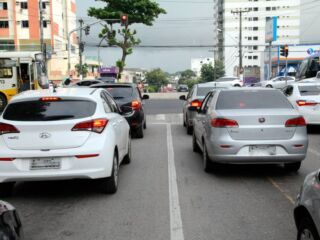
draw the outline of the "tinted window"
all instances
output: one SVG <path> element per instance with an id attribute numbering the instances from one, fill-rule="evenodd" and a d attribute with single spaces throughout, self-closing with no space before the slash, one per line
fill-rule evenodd
<path id="1" fill-rule="evenodd" d="M 136 94 L 131 86 L 112 86 L 104 88 L 111 94 L 113 98 L 117 100 L 117 99 L 128 98 L 137 97 Z"/>
<path id="2" fill-rule="evenodd" d="M 213 89 L 213 87 L 198 87 L 197 92 L 197 96 L 206 96 L 209 91 Z"/>
<path id="3" fill-rule="evenodd" d="M 301 95 L 304 96 L 320 95 L 320 85 L 310 85 L 306 86 L 299 86 L 298 88 L 300 92 Z"/>
<path id="4" fill-rule="evenodd" d="M 96 109 L 96 103 L 90 101 L 74 100 L 65 100 L 61 101 L 52 102 L 32 101 L 15 103 L 9 104 L 2 117 L 7 120 L 20 121 L 45 121 L 66 120 L 84 118 L 89 117 L 93 115 Z"/>
<path id="5" fill-rule="evenodd" d="M 293 108 L 292 106 L 286 98 L 280 91 L 256 90 L 245 90 L 241 91 L 225 91 L 221 92 L 218 98 L 216 109 L 270 109 L 289 108 Z"/>

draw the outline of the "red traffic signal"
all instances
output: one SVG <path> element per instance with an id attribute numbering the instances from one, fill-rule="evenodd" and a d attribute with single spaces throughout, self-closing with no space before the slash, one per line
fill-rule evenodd
<path id="1" fill-rule="evenodd" d="M 122 14 L 121 17 L 121 26 L 127 26 L 128 24 L 128 15 L 126 14 Z"/>

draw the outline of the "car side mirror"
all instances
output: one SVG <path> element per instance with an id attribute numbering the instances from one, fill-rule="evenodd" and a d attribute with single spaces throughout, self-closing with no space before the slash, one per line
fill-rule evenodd
<path id="1" fill-rule="evenodd" d="M 186 96 L 184 95 L 182 95 L 178 98 L 181 100 L 186 101 Z"/>
<path id="2" fill-rule="evenodd" d="M 150 99 L 149 95 L 145 95 L 147 94 L 143 95 L 142 99 L 145 100 L 146 100 Z"/>
<path id="3" fill-rule="evenodd" d="M 71 84 L 71 80 L 69 78 L 67 79 L 63 82 L 64 87 L 65 86 L 69 86 Z"/>

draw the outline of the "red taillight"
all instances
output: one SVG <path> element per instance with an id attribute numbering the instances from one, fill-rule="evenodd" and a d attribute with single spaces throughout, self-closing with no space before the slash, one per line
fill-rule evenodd
<path id="1" fill-rule="evenodd" d="M 142 105 L 140 101 L 136 100 L 134 100 L 133 102 L 132 100 L 131 106 L 133 110 L 137 110 L 141 109 Z"/>
<path id="2" fill-rule="evenodd" d="M 302 106 L 315 106 L 319 103 L 316 102 L 303 100 L 299 100 L 295 102 L 297 103 L 297 105 L 301 107 Z"/>
<path id="3" fill-rule="evenodd" d="M 89 154 L 85 155 L 76 155 L 75 157 L 79 159 L 90 158 L 97 157 L 100 155 L 98 154 Z"/>
<path id="4" fill-rule="evenodd" d="M 17 133 L 21 132 L 14 126 L 9 124 L 4 123 L 0 123 L 0 135 L 12 133 Z"/>
<path id="5" fill-rule="evenodd" d="M 195 107 L 200 108 L 202 105 L 202 101 L 197 99 L 195 100 L 193 100 L 190 104 L 191 107 Z"/>
<path id="6" fill-rule="evenodd" d="M 295 118 L 287 120 L 285 124 L 285 127 L 302 127 L 306 126 L 306 122 L 304 118 L 302 117 L 297 117 L 299 118 Z"/>
<path id="7" fill-rule="evenodd" d="M 43 97 L 38 100 L 45 102 L 50 102 L 59 101 L 62 99 L 58 97 Z"/>
<path id="8" fill-rule="evenodd" d="M 0 161 L 14 161 L 16 159 L 14 158 L 0 158 Z"/>
<path id="9" fill-rule="evenodd" d="M 216 118 L 211 120 L 211 126 L 217 128 L 235 127 L 238 127 L 239 126 L 237 122 L 237 121 L 229 119 L 221 118 Z"/>
<path id="10" fill-rule="evenodd" d="M 72 129 L 72 131 L 90 131 L 98 133 L 102 133 L 104 129 L 108 123 L 108 120 L 106 119 L 96 119 L 94 120 L 88 121 L 79 123 L 75 125 Z"/>

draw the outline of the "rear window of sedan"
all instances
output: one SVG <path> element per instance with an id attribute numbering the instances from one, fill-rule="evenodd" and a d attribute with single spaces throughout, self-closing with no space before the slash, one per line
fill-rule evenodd
<path id="1" fill-rule="evenodd" d="M 16 121 L 49 121 L 68 120 L 84 118 L 92 116 L 96 110 L 96 103 L 91 101 L 81 100 L 61 100 L 59 101 L 30 101 L 20 102 L 9 104 L 4 113 L 3 114 L 3 118 L 7 120 Z"/>
<path id="2" fill-rule="evenodd" d="M 320 95 L 320 85 L 310 85 L 306 86 L 299 86 L 298 88 L 300 92 L 301 96 L 309 96 Z"/>
<path id="3" fill-rule="evenodd" d="M 112 86 L 104 88 L 110 93 L 113 98 L 117 100 L 120 99 L 126 99 L 137 98 L 138 96 L 137 90 L 130 86 Z"/>
<path id="4" fill-rule="evenodd" d="M 197 96 L 205 96 L 215 87 L 198 87 L 197 92 Z"/>
<path id="5" fill-rule="evenodd" d="M 280 91 L 276 90 L 243 90 L 239 91 L 222 91 L 219 95 L 217 102 L 216 109 L 220 110 L 237 109 L 292 109 L 293 107 L 287 99 Z"/>

